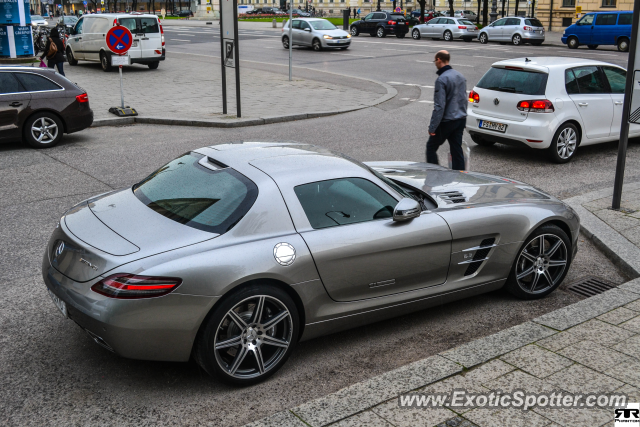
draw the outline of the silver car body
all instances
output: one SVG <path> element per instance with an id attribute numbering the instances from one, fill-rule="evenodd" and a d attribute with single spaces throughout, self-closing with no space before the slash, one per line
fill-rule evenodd
<path id="1" fill-rule="evenodd" d="M 469 20 L 462 18 L 441 17 L 439 18 L 435 18 L 424 24 L 414 26 L 412 33 L 417 29 L 420 33 L 420 37 L 439 38 L 437 39 L 448 38 L 444 33 L 449 32 L 451 35 L 451 39 L 465 39 L 469 40 L 477 38 L 478 31 L 477 26 Z"/>
<path id="2" fill-rule="evenodd" d="M 312 46 L 315 39 L 319 40 L 323 48 L 345 48 L 351 45 L 351 35 L 347 32 L 338 28 L 327 30 L 319 30 L 314 28 L 314 23 L 330 23 L 328 20 L 320 18 L 293 18 L 292 38 L 294 46 Z M 282 31 L 282 38 L 289 37 L 289 21 L 284 24 Z"/>
<path id="3" fill-rule="evenodd" d="M 580 220 L 572 210 L 558 200 L 520 182 L 479 173 L 453 171 L 438 166 L 411 162 L 372 162 L 368 166 L 432 199 L 418 217 L 400 223 L 387 218 L 317 229 L 313 228 L 294 190 L 295 186 L 327 180 L 362 178 L 399 202 L 403 196 L 363 164 L 316 146 L 291 143 L 242 143 L 206 147 L 194 151 L 207 162 L 222 163 L 253 182 L 258 190 L 255 201 L 241 219 L 226 233 L 216 234 L 183 225 L 147 207 L 134 194 L 131 187 L 106 193 L 79 203 L 62 216 L 51 237 L 43 257 L 42 272 L 47 289 L 66 304 L 69 317 L 89 333 L 97 343 L 122 356 L 146 360 L 188 361 L 196 335 L 206 317 L 229 292 L 252 281 L 267 281 L 289 292 L 299 307 L 302 340 L 389 318 L 502 287 L 525 238 L 542 224 L 551 222 L 566 230 L 576 254 Z M 183 283 L 171 293 L 161 297 L 132 300 L 110 298 L 92 291 L 90 287 L 113 273 L 180 277 Z M 295 247 L 295 261 L 283 266 L 275 260 L 274 246 L 284 243 Z M 485 247 L 481 261 L 472 260 L 485 238 L 495 243 Z M 469 274 L 469 264 L 475 262 L 475 270 Z"/>
<path id="4" fill-rule="evenodd" d="M 481 29 L 478 35 L 479 39 L 484 33 L 489 41 L 508 42 L 512 42 L 517 34 L 520 38 L 521 42 L 542 43 L 545 39 L 545 31 L 544 27 L 531 24 L 540 22 L 533 18 L 511 17 L 506 17 L 495 21 L 491 24 Z"/>

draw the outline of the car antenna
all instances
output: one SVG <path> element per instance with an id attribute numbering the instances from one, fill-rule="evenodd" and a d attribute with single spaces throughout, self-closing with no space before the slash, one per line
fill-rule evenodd
<path id="1" fill-rule="evenodd" d="M 525 62 L 530 62 L 532 61 L 528 58 L 525 58 Z"/>

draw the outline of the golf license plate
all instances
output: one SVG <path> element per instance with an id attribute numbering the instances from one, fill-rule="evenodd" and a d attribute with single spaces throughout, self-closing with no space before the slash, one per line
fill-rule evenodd
<path id="1" fill-rule="evenodd" d="M 49 294 L 57 308 L 58 308 L 64 317 L 67 318 L 68 316 L 67 312 L 66 303 L 57 297 L 52 291 L 48 289 Z"/>
<path id="2" fill-rule="evenodd" d="M 479 123 L 479 128 L 491 130 L 503 133 L 506 132 L 507 125 L 499 123 L 482 120 Z"/>

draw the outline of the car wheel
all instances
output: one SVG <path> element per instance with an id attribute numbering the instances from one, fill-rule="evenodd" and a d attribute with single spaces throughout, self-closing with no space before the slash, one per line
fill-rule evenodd
<path id="1" fill-rule="evenodd" d="M 159 61 L 155 61 L 147 64 L 149 69 L 153 69 L 154 70 L 158 68 L 159 66 Z"/>
<path id="2" fill-rule="evenodd" d="M 571 240 L 561 228 L 551 224 L 541 226 L 528 237 L 517 256 L 506 284 L 506 289 L 513 295 L 519 298 L 528 300 L 541 298 L 547 295 L 557 288 L 563 281 L 569 269 L 571 262 Z"/>
<path id="3" fill-rule="evenodd" d="M 629 49 L 629 40 L 625 38 L 620 38 L 618 41 L 617 46 L 618 50 L 622 52 L 627 52 Z"/>
<path id="4" fill-rule="evenodd" d="M 566 123 L 558 129 L 554 136 L 551 144 L 548 150 L 552 161 L 559 163 L 565 163 L 570 161 L 574 155 L 579 142 L 579 133 L 577 127 L 571 123 Z"/>
<path id="5" fill-rule="evenodd" d="M 383 27 L 378 27 L 378 29 L 376 31 L 376 35 L 378 38 L 382 38 L 386 36 L 386 35 L 385 31 Z"/>
<path id="6" fill-rule="evenodd" d="M 296 305 L 286 292 L 276 287 L 258 284 L 241 289 L 226 297 L 205 320 L 197 337 L 194 349 L 194 358 L 205 371 L 224 382 L 237 385 L 250 385 L 264 380 L 276 372 L 286 361 L 296 345 L 299 333 L 299 317 Z"/>
<path id="7" fill-rule="evenodd" d="M 567 45 L 569 49 L 577 49 L 579 46 L 580 45 L 578 39 L 575 37 L 570 37 L 567 41 Z"/>
<path id="8" fill-rule="evenodd" d="M 599 45 L 587 45 L 588 49 L 593 50 L 597 49 Z"/>
<path id="9" fill-rule="evenodd" d="M 445 41 L 452 41 L 453 37 L 451 32 L 448 30 L 444 32 L 443 37 Z"/>
<path id="10" fill-rule="evenodd" d="M 473 142 L 480 146 L 487 147 L 491 146 L 495 144 L 495 142 L 491 141 L 484 140 L 483 138 L 478 135 L 471 135 L 471 138 Z"/>
<path id="11" fill-rule="evenodd" d="M 479 40 L 481 44 L 487 44 L 488 42 L 488 37 L 486 33 L 481 33 L 479 37 Z"/>
<path id="12" fill-rule="evenodd" d="M 285 49 L 289 49 L 289 38 L 285 36 L 285 37 L 282 38 L 282 42 L 283 46 Z"/>
<path id="13" fill-rule="evenodd" d="M 320 51 L 322 50 L 322 46 L 320 41 L 318 39 L 314 39 L 312 43 L 312 49 L 315 51 Z"/>
<path id="14" fill-rule="evenodd" d="M 112 70 L 111 61 L 110 62 L 110 57 L 103 52 L 100 55 L 100 61 L 103 71 L 107 72 Z"/>
<path id="15" fill-rule="evenodd" d="M 352 26 L 350 32 L 353 37 L 354 35 L 354 37 L 359 35 L 359 31 L 357 27 L 356 26 Z"/>
<path id="16" fill-rule="evenodd" d="M 519 34 L 515 34 L 512 38 L 512 41 L 513 45 L 517 46 L 522 44 L 522 39 L 520 35 Z"/>
<path id="17" fill-rule="evenodd" d="M 421 37 L 420 33 L 418 29 L 414 29 L 412 32 L 412 38 L 416 40 L 419 40 Z"/>
<path id="18" fill-rule="evenodd" d="M 399 38 L 405 38 L 405 34 L 396 34 L 396 37 Z"/>
<path id="19" fill-rule="evenodd" d="M 76 60 L 70 47 L 68 47 L 66 51 L 67 60 L 70 65 L 73 66 L 77 65 L 78 63 L 78 61 Z"/>
<path id="20" fill-rule="evenodd" d="M 23 129 L 23 136 L 28 145 L 34 148 L 47 148 L 55 146 L 61 140 L 64 129 L 60 118 L 56 115 L 50 112 L 41 112 L 33 115 L 26 120 Z"/>

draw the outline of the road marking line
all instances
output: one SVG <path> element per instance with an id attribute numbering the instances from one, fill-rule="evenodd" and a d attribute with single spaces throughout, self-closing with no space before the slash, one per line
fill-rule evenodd
<path id="1" fill-rule="evenodd" d="M 172 41 L 179 41 L 186 42 L 190 42 L 191 40 L 174 39 L 173 39 L 169 39 Z"/>
<path id="2" fill-rule="evenodd" d="M 399 82 L 387 82 L 387 84 L 396 85 L 402 85 L 405 83 Z"/>
<path id="3" fill-rule="evenodd" d="M 369 56 L 363 55 L 351 54 L 341 53 L 333 52 L 330 54 L 337 55 L 355 56 L 358 57 L 373 58 L 377 58 L 374 56 Z"/>
<path id="4" fill-rule="evenodd" d="M 424 100 L 419 101 L 417 102 L 424 103 L 434 103 L 434 101 Z"/>
<path id="5" fill-rule="evenodd" d="M 474 55 L 474 57 L 486 58 L 495 59 L 509 59 L 511 58 L 500 57 L 486 56 Z"/>
<path id="6" fill-rule="evenodd" d="M 425 85 L 426 86 L 422 86 L 420 87 L 429 88 L 435 88 L 435 86 L 431 86 Z"/>
<path id="7" fill-rule="evenodd" d="M 189 34 L 183 33 L 179 33 L 175 35 L 191 36 L 193 35 Z"/>

